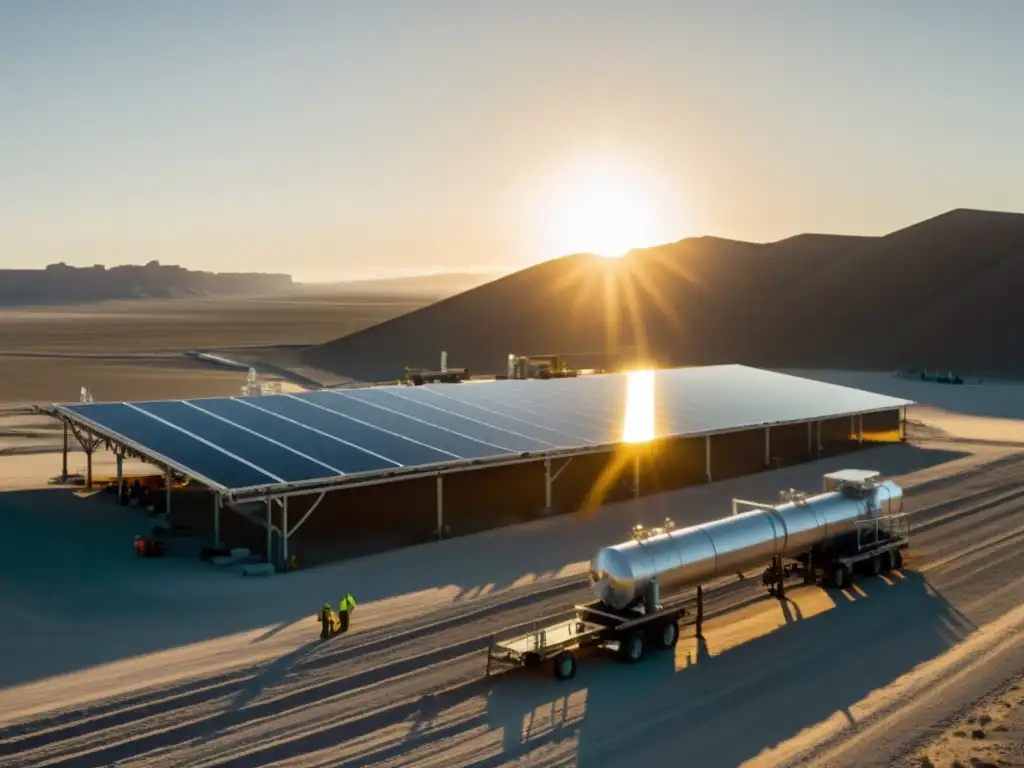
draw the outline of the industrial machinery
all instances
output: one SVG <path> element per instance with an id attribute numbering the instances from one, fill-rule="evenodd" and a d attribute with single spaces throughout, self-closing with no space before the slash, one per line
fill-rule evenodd
<path id="1" fill-rule="evenodd" d="M 523 356 L 512 354 L 508 356 L 507 379 L 543 379 L 577 377 L 579 372 L 569 368 L 564 358 L 559 355 L 535 355 Z"/>
<path id="2" fill-rule="evenodd" d="M 622 661 L 636 662 L 643 657 L 649 644 L 662 649 L 674 648 L 688 600 L 662 603 L 663 594 L 678 594 L 693 587 L 697 589 L 696 632 L 700 636 L 703 613 L 703 586 L 766 564 L 761 581 L 771 594 L 782 599 L 786 579 L 800 574 L 806 583 L 846 588 L 855 572 L 876 575 L 902 566 L 902 551 L 909 546 L 909 519 L 902 511 L 903 490 L 893 481 L 881 481 L 876 471 L 846 470 L 825 475 L 823 491 L 812 496 L 791 490 L 781 492 L 778 504 L 767 504 L 734 499 L 732 516 L 699 525 L 677 529 L 670 519 L 654 530 L 636 526 L 629 541 L 599 550 L 590 564 L 589 579 L 596 602 L 574 606 L 574 619 L 490 645 L 488 662 L 527 667 L 551 659 L 558 680 L 575 676 L 577 650 L 596 647 L 614 650 Z"/>
<path id="3" fill-rule="evenodd" d="M 447 351 L 441 351 L 440 368 L 436 369 L 405 367 L 404 376 L 400 383 L 408 385 L 420 386 L 426 383 L 459 383 L 470 378 L 469 370 L 465 368 L 449 368 L 447 364 Z"/>
<path id="4" fill-rule="evenodd" d="M 414 386 L 420 386 L 427 383 L 459 383 L 470 378 L 468 370 L 464 368 L 450 369 L 443 371 L 429 369 L 413 368 L 406 367 L 402 383 Z"/>

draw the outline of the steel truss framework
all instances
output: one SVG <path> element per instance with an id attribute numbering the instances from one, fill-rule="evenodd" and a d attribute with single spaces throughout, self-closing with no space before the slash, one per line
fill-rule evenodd
<path id="1" fill-rule="evenodd" d="M 66 477 L 68 433 L 72 434 L 86 452 L 88 464 L 87 485 L 91 485 L 91 458 L 94 451 L 103 445 L 113 451 L 117 457 L 119 487 L 123 482 L 122 462 L 125 457 L 136 458 L 161 467 L 168 477 L 166 507 L 170 513 L 172 480 L 176 474 L 204 485 L 214 493 L 214 544 L 220 545 L 220 511 L 224 505 L 259 503 L 265 506 L 268 547 L 270 553 L 274 532 L 280 537 L 281 559 L 286 562 L 288 557 L 288 541 L 314 512 L 330 491 L 394 483 L 408 479 L 436 477 L 437 536 L 442 538 L 444 529 L 444 476 L 457 473 L 529 463 L 543 462 L 545 471 L 545 503 L 550 508 L 552 501 L 552 484 L 573 458 L 591 454 L 611 453 L 624 448 L 624 443 L 618 440 L 573 447 L 525 451 L 519 454 L 448 461 L 367 473 L 236 488 L 229 487 L 138 441 L 129 439 L 67 405 L 59 405 L 35 406 L 35 412 L 48 414 L 64 423 L 64 473 Z M 705 474 L 708 481 L 713 480 L 712 436 L 764 429 L 765 466 L 771 463 L 772 429 L 807 422 L 808 452 L 821 451 L 821 421 L 847 417 L 851 419 L 851 433 L 863 436 L 862 420 L 864 415 L 901 410 L 900 430 L 903 437 L 906 408 L 912 401 L 876 396 L 884 405 L 850 412 L 832 413 L 814 418 L 815 414 L 793 419 L 658 435 L 657 440 L 704 438 L 705 447 Z M 310 495 L 319 497 L 293 526 L 289 526 L 288 498 Z M 634 493 L 639 495 L 640 459 L 645 445 L 639 444 L 635 454 Z M 281 529 L 272 524 L 272 508 L 275 503 L 281 508 Z"/>

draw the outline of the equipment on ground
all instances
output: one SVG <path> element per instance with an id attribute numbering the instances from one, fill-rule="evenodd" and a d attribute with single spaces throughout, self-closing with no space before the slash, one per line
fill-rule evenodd
<path id="1" fill-rule="evenodd" d="M 960 385 L 964 384 L 964 379 L 951 371 L 940 371 L 918 370 L 914 368 L 908 368 L 904 369 L 896 369 L 895 376 L 901 378 L 910 378 L 935 383 Z"/>
<path id="2" fill-rule="evenodd" d="M 578 652 L 587 649 L 613 650 L 623 662 L 639 662 L 649 648 L 673 649 L 679 637 L 680 622 L 695 598 L 687 596 L 662 603 L 663 592 L 679 594 L 696 587 L 696 636 L 702 636 L 704 586 L 735 574 L 742 581 L 744 572 L 767 562 L 761 581 L 771 595 L 783 599 L 785 580 L 799 574 L 806 583 L 846 588 L 855 572 L 876 575 L 902 567 L 902 551 L 909 547 L 909 517 L 902 513 L 903 489 L 872 471 L 845 470 L 824 475 L 824 491 L 814 495 L 783 490 L 776 505 L 733 499 L 733 516 L 700 525 L 677 529 L 669 518 L 658 528 L 635 527 L 628 542 L 599 550 L 591 562 L 589 578 L 596 602 L 573 606 L 573 618 L 497 642 L 493 637 L 488 652 L 488 675 L 493 666 L 534 666 L 553 660 L 555 678 L 565 680 L 575 676 Z"/>
<path id="3" fill-rule="evenodd" d="M 470 379 L 469 368 L 449 368 L 447 362 L 447 352 L 442 350 L 440 356 L 440 367 L 436 369 L 405 367 L 403 379 L 398 382 L 404 385 L 420 386 L 427 383 L 457 383 Z"/>
<path id="4" fill-rule="evenodd" d="M 164 557 L 166 554 L 166 546 L 164 542 L 153 538 L 136 535 L 134 539 L 134 546 L 137 557 Z"/>
<path id="5" fill-rule="evenodd" d="M 524 356 L 508 354 L 507 379 L 545 379 L 577 377 L 580 372 L 569 368 L 564 358 L 559 355 L 528 355 Z"/>
<path id="6" fill-rule="evenodd" d="M 429 383 L 459 383 L 470 378 L 468 368 L 449 369 L 445 371 L 406 367 L 404 371 L 404 378 L 400 383 L 407 385 L 419 386 Z"/>
<path id="7" fill-rule="evenodd" d="M 283 390 L 282 381 L 259 382 L 256 368 L 249 367 L 247 374 L 246 382 L 241 388 L 241 395 L 244 397 L 252 397 L 266 395 L 281 394 Z"/>

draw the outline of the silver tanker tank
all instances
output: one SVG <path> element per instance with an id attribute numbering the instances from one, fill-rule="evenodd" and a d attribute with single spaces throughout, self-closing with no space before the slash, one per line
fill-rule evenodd
<path id="1" fill-rule="evenodd" d="M 590 583 L 597 598 L 618 611 L 644 598 L 655 576 L 659 592 L 669 592 L 708 583 L 721 576 L 738 573 L 771 561 L 774 556 L 792 558 L 806 553 L 815 545 L 856 530 L 859 521 L 899 514 L 902 509 L 903 489 L 891 480 L 857 485 L 840 485 L 838 489 L 690 527 L 678 529 L 642 540 L 634 540 L 600 549 L 590 564 Z"/>

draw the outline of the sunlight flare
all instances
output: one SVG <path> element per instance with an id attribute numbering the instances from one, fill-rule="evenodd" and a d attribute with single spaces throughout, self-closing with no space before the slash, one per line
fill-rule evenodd
<path id="1" fill-rule="evenodd" d="M 676 216 L 666 215 L 668 196 L 654 185 L 646 172 L 614 158 L 590 157 L 564 170 L 553 182 L 548 194 L 542 194 L 537 201 L 542 207 L 555 254 L 590 253 L 610 259 L 621 258 L 630 251 L 672 241 L 678 237 Z"/>
<path id="2" fill-rule="evenodd" d="M 651 245 L 655 239 L 653 221 L 650 212 L 626 190 L 608 180 L 593 187 L 582 194 L 568 206 L 564 213 L 565 239 L 574 245 L 571 250 L 593 253 L 606 258 L 622 258 L 630 249 Z"/>
<path id="3" fill-rule="evenodd" d="M 652 369 L 627 372 L 627 392 L 623 435 L 622 440 L 626 443 L 641 443 L 651 441 L 655 436 L 655 375 Z"/>

